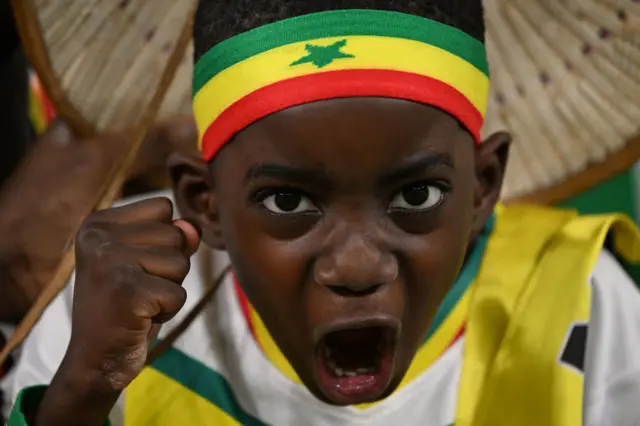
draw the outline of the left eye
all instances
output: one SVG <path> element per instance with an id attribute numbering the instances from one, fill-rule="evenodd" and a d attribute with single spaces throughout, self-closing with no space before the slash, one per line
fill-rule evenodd
<path id="1" fill-rule="evenodd" d="M 293 191 L 280 191 L 267 196 L 262 201 L 263 206 L 268 210 L 273 213 L 281 215 L 288 215 L 315 212 L 319 210 L 310 199 L 300 193 Z"/>
<path id="2" fill-rule="evenodd" d="M 430 185 L 419 185 L 406 188 L 396 195 L 389 205 L 389 209 L 397 211 L 401 210 L 410 211 L 419 211 L 428 210 L 435 207 L 441 203 L 444 197 L 444 193 L 442 189 L 436 186 Z"/>

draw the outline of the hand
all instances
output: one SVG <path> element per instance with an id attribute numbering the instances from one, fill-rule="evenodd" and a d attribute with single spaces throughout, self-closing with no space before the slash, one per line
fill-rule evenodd
<path id="1" fill-rule="evenodd" d="M 97 385 L 103 385 L 115 390 L 122 390 L 138 375 L 145 363 L 148 348 L 157 335 L 159 325 L 171 319 L 182 307 L 186 300 L 186 292 L 181 285 L 190 268 L 189 258 L 197 248 L 200 238 L 193 226 L 184 221 L 172 222 L 173 208 L 170 200 L 158 198 L 96 213 L 86 220 L 78 233 L 76 250 L 77 272 L 73 311 L 72 334 L 68 354 L 76 365 L 82 365 L 99 378 Z"/>
<path id="2" fill-rule="evenodd" d="M 74 295 L 71 339 L 65 358 L 49 390 L 45 395 L 38 418 L 39 424 L 102 424 L 120 392 L 139 374 L 145 364 L 149 347 L 156 337 L 160 325 L 173 317 L 186 302 L 186 293 L 181 284 L 190 269 L 189 257 L 196 250 L 200 240 L 199 232 L 187 221 L 172 221 L 173 208 L 169 199 L 157 198 L 94 213 L 86 220 L 78 233 L 76 241 L 76 257 L 77 265 Z M 94 406 L 79 423 L 78 406 L 85 410 Z M 73 423 L 67 418 L 71 410 L 75 411 Z"/>

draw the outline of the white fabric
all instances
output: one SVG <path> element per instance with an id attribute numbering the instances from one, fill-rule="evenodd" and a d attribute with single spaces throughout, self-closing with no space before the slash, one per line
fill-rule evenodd
<path id="1" fill-rule="evenodd" d="M 174 345 L 183 352 L 222 374 L 230 384 L 243 409 L 253 416 L 268 424 L 275 425 L 317 426 L 352 425 L 389 425 L 390 419 L 411 419 L 430 418 L 434 425 L 443 426 L 450 424 L 455 412 L 455 403 L 462 356 L 463 341 L 455 345 L 430 370 L 385 401 L 364 411 L 349 407 L 335 407 L 320 402 L 303 387 L 290 381 L 281 374 L 264 355 L 247 328 L 236 298 L 232 280 L 228 278 L 217 295 L 216 301 L 193 325 L 190 331 Z M 210 327 L 212 323 L 216 324 L 215 331 Z M 201 342 L 211 341 L 209 345 Z"/>
<path id="2" fill-rule="evenodd" d="M 586 359 L 585 391 L 585 416 L 588 426 L 640 426 L 640 293 L 635 285 L 611 254 L 604 252 L 597 262 L 592 279 L 593 288 L 591 324 L 589 331 Z"/>
<path id="3" fill-rule="evenodd" d="M 333 407 L 318 401 L 304 388 L 288 380 L 265 358 L 245 325 L 240 308 L 235 298 L 232 280 L 228 278 L 218 292 L 215 300 L 176 343 L 177 348 L 223 375 L 229 382 L 244 410 L 264 422 L 275 426 L 394 425 L 449 426 L 454 420 L 458 384 L 462 363 L 463 339 L 451 347 L 444 356 L 425 373 L 386 400 L 366 410 L 360 410 L 350 407 Z M 602 252 L 594 269 L 592 281 L 594 287 L 586 363 L 585 426 L 640 426 L 640 301 L 640 294 L 634 284 L 608 252 Z M 6 385 L 13 400 L 22 388 L 50 382 L 65 352 L 70 333 L 72 288 L 70 285 L 48 309 L 25 344 L 13 380 Z M 192 269 L 184 284 L 188 294 L 187 304 L 176 318 L 162 330 L 161 337 L 188 312 L 201 296 L 205 284 L 201 278 L 201 263 L 215 261 L 218 266 L 227 262 L 225 255 L 205 253 L 194 257 Z M 122 425 L 122 406 L 121 401 L 111 417 L 114 426 Z"/>

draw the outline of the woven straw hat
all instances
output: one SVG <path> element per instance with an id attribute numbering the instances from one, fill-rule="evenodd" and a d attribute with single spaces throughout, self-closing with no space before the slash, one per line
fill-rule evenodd
<path id="1" fill-rule="evenodd" d="M 487 43 L 492 72 L 492 91 L 485 132 L 508 129 L 515 137 L 503 193 L 503 197 L 550 203 L 567 198 L 631 166 L 640 156 L 640 17 L 640 4 L 635 0 L 485 0 L 487 24 Z"/>
<path id="2" fill-rule="evenodd" d="M 637 137 L 640 130 L 640 4 L 633 0 L 485 0 L 489 57 L 492 68 L 493 89 L 485 132 L 508 129 L 515 137 L 503 196 L 507 199 L 522 197 L 533 201 L 552 202 L 571 195 L 629 166 L 640 154 Z M 29 53 L 61 113 L 82 133 L 117 131 L 134 126 L 141 118 L 159 84 L 162 71 L 185 23 L 189 20 L 194 0 L 20 0 L 14 2 Z M 158 119 L 190 111 L 192 48 L 189 44 L 161 107 Z"/>
<path id="3" fill-rule="evenodd" d="M 142 118 L 160 84 L 162 71 L 167 67 L 168 61 L 193 10 L 194 0 L 13 0 L 13 6 L 26 50 L 49 94 L 62 116 L 81 134 L 118 131 L 134 127 Z M 186 48 L 182 47 L 182 59 L 158 113 L 160 119 L 176 113 L 190 113 L 191 96 L 192 45 Z"/>

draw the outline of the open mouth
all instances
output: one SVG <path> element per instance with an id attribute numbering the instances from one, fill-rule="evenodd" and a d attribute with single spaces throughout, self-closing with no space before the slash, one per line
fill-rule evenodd
<path id="1" fill-rule="evenodd" d="M 323 337 L 317 347 L 317 358 L 316 367 L 318 383 L 325 394 L 333 403 L 340 405 L 350 405 L 375 401 L 381 397 L 390 384 L 394 367 L 396 340 L 396 328 L 386 326 L 373 326 L 364 328 L 348 329 L 330 332 Z"/>

